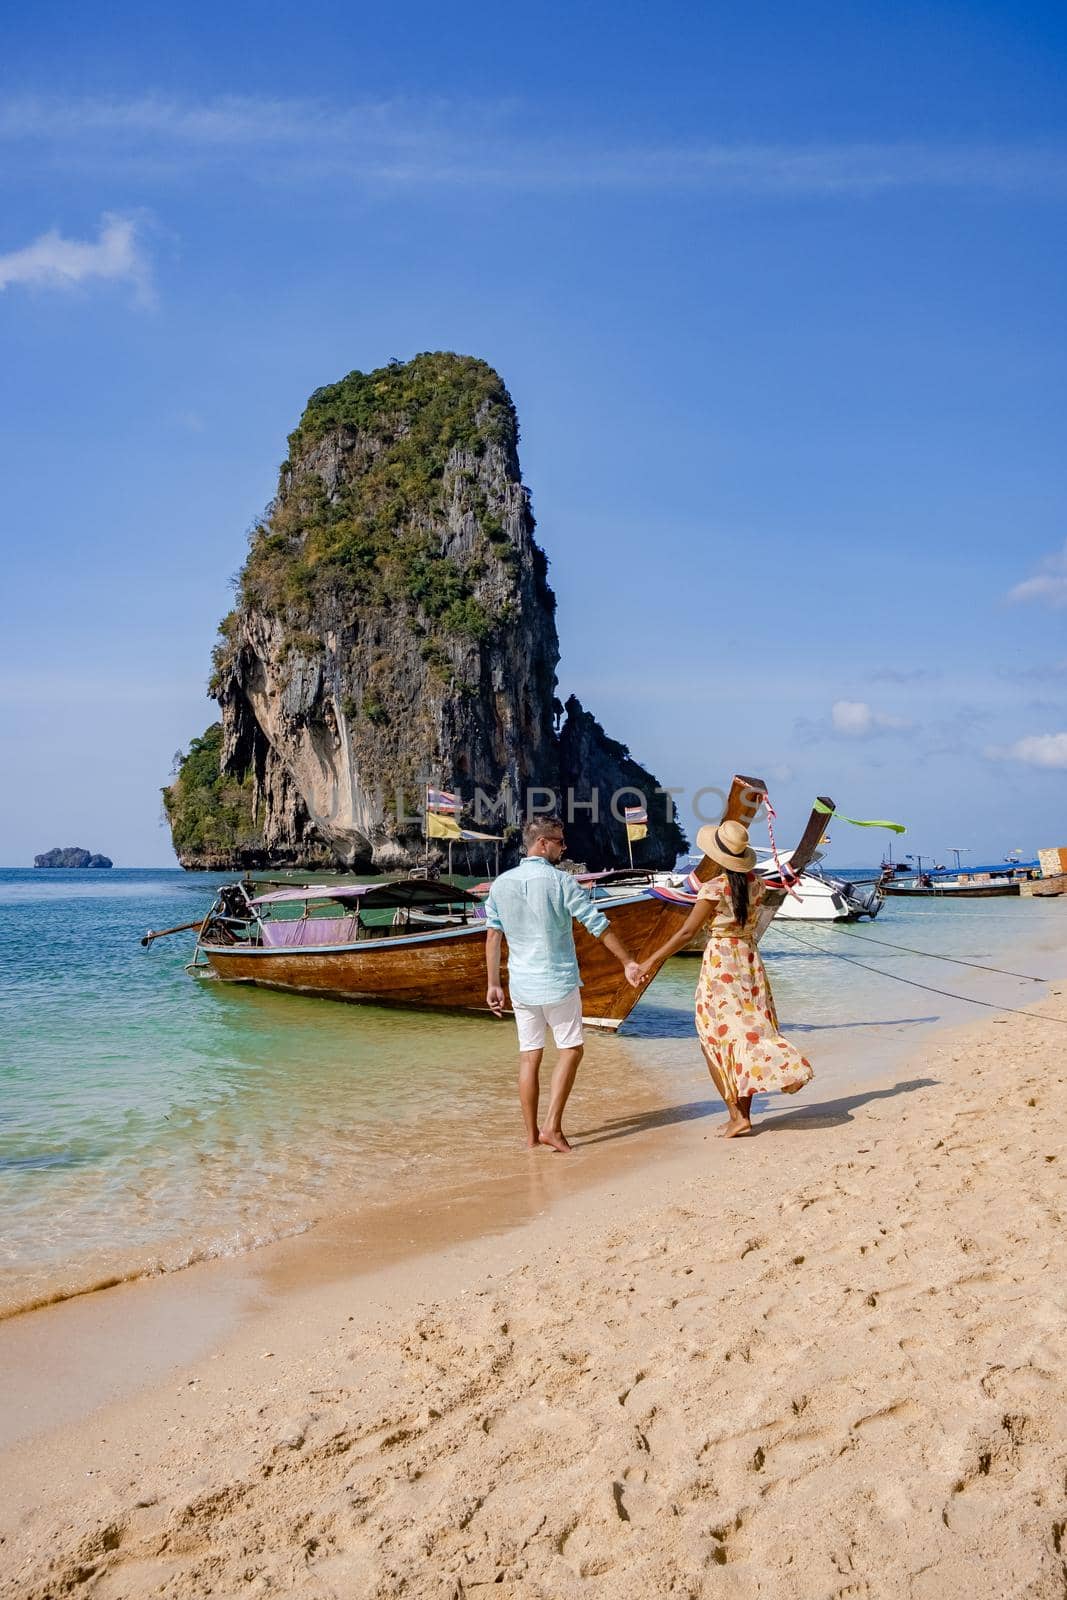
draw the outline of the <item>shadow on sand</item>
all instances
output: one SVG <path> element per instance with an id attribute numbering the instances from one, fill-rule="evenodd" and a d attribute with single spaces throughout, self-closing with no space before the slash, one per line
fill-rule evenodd
<path id="1" fill-rule="evenodd" d="M 854 1111 L 864 1105 L 935 1086 L 939 1080 L 928 1078 L 916 1078 L 902 1081 L 888 1088 L 866 1091 L 760 1118 L 757 1108 L 753 1131 L 754 1136 L 766 1132 L 840 1126 L 852 1121 Z M 584 1146 L 623 1138 L 662 1127 L 721 1114 L 724 1109 L 720 1100 L 716 1099 L 692 1101 L 650 1112 L 617 1118 L 569 1135 Z"/>
<path id="2" fill-rule="evenodd" d="M 695 1019 L 691 1008 L 674 1008 L 643 1002 L 626 1021 L 626 1037 L 660 1039 L 696 1038 Z M 839 1030 L 889 1029 L 897 1027 L 937 1024 L 942 1019 L 938 1014 L 919 1016 L 910 1016 L 831 1023 L 807 1023 L 785 1020 L 780 1025 L 782 1033 L 787 1037 L 792 1033 L 808 1033 Z"/>
<path id="3" fill-rule="evenodd" d="M 882 1019 L 867 1019 L 847 1022 L 829 1023 L 804 1023 L 793 1021 L 785 1021 L 780 1024 L 781 1031 L 787 1038 L 790 1033 L 875 1028 L 889 1028 L 901 1026 L 934 1024 L 942 1020 L 938 1015 L 913 1017 L 901 1017 Z"/>
<path id="4" fill-rule="evenodd" d="M 829 1101 L 798 1107 L 795 1111 L 787 1109 L 762 1118 L 752 1126 L 754 1134 L 772 1130 L 790 1130 L 838 1126 L 853 1121 L 852 1112 L 860 1107 L 873 1102 L 890 1099 L 925 1088 L 936 1086 L 939 1080 L 925 1077 L 903 1080 L 887 1088 L 857 1093 Z"/>

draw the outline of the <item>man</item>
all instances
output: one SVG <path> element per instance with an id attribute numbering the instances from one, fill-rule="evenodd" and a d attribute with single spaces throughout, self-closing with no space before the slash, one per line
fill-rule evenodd
<path id="1" fill-rule="evenodd" d="M 506 1002 L 500 979 L 502 937 L 507 939 L 510 996 L 518 1030 L 520 1056 L 519 1095 L 529 1148 L 545 1145 L 564 1154 L 572 1149 L 562 1131 L 562 1117 L 584 1050 L 580 980 L 571 920 L 578 919 L 593 936 L 600 938 L 624 968 L 627 980 L 636 987 L 642 982 L 641 970 L 609 926 L 608 920 L 573 877 L 557 868 L 567 846 L 560 820 L 544 817 L 530 820 L 522 831 L 527 856 L 518 866 L 496 878 L 487 901 L 487 1005 L 500 1017 Z M 552 1079 L 546 1124 L 538 1123 L 539 1075 L 547 1026 L 551 1027 L 559 1055 Z"/>

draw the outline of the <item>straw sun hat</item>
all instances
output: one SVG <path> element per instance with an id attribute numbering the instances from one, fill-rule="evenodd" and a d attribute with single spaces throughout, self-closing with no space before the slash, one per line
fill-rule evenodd
<path id="1" fill-rule="evenodd" d="M 708 824 L 700 828 L 696 836 L 696 845 L 704 854 L 728 870 L 746 873 L 754 867 L 757 859 L 755 850 L 750 847 L 748 830 L 741 822 L 725 821 L 717 825 Z"/>

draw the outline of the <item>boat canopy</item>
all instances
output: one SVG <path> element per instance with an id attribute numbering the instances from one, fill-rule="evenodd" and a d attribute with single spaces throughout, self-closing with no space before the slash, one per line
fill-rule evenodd
<path id="1" fill-rule="evenodd" d="M 971 878 L 976 874 L 983 874 L 999 876 L 1009 876 L 1013 874 L 1037 871 L 1040 865 L 1038 859 L 1028 860 L 1019 860 L 980 864 L 962 864 L 958 867 L 923 867 L 923 874 L 935 880 L 947 877 Z"/>
<path id="2" fill-rule="evenodd" d="M 652 875 L 650 869 L 639 867 L 625 867 L 592 872 L 580 872 L 575 875 L 577 882 L 593 887 L 606 886 L 620 883 L 631 882 L 647 883 Z"/>
<path id="3" fill-rule="evenodd" d="M 478 897 L 458 886 L 431 880 L 408 879 L 382 884 L 331 885 L 308 885 L 277 890 L 253 899 L 250 903 L 256 907 L 294 902 L 315 903 L 327 902 L 354 903 L 364 909 L 385 908 L 438 907 L 459 904 L 478 904 Z"/>

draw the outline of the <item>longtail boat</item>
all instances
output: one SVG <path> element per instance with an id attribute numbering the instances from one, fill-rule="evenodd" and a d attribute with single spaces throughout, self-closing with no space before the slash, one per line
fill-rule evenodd
<path id="1" fill-rule="evenodd" d="M 883 885 L 881 894 L 892 897 L 939 898 L 949 899 L 1003 897 L 1019 896 L 1021 892 L 1021 880 L 1002 880 L 983 884 L 958 884 L 950 882 L 921 885 L 910 883 L 895 883 Z"/>
<path id="2" fill-rule="evenodd" d="M 223 886 L 201 926 L 190 970 L 230 982 L 347 1001 L 487 1014 L 484 904 L 473 894 L 449 882 L 410 878 L 378 884 L 303 885 L 258 891 L 248 880 Z M 575 943 L 582 983 L 583 1014 L 586 1024 L 612 1033 L 620 1027 L 644 991 L 629 986 L 618 962 L 602 942 L 575 925 Z M 611 927 L 637 961 L 646 960 L 691 908 L 636 884 L 633 893 L 597 894 L 595 882 L 590 888 Z M 723 817 L 750 822 L 764 799 L 765 787 L 757 780 L 735 777 Z M 796 870 L 802 870 L 821 838 L 823 819 L 815 813 L 792 859 Z M 705 857 L 696 869 L 697 877 L 709 877 L 719 869 Z M 780 898 L 770 895 L 767 922 Z"/>
<path id="3" fill-rule="evenodd" d="M 918 871 L 903 881 L 886 876 L 880 887 L 882 895 L 924 898 L 980 898 L 1018 896 L 1024 883 L 1040 874 L 1040 860 L 1005 861 L 957 868 L 931 867 Z"/>
<path id="4" fill-rule="evenodd" d="M 198 938 L 195 965 L 204 962 L 221 980 L 343 1000 L 486 1013 L 485 904 L 467 891 L 447 883 L 406 879 L 380 885 L 308 886 L 256 895 L 243 884 L 225 886 L 206 920 Z M 583 1011 L 586 1023 L 613 1032 L 622 1024 L 640 994 L 627 983 L 621 967 L 605 945 L 576 925 L 575 941 L 582 981 Z M 632 896 L 598 902 L 613 929 L 637 961 L 645 959 L 664 938 L 664 906 L 640 890 Z M 315 914 L 327 905 L 341 915 Z M 296 908 L 302 911 L 298 917 L 284 914 Z"/>

